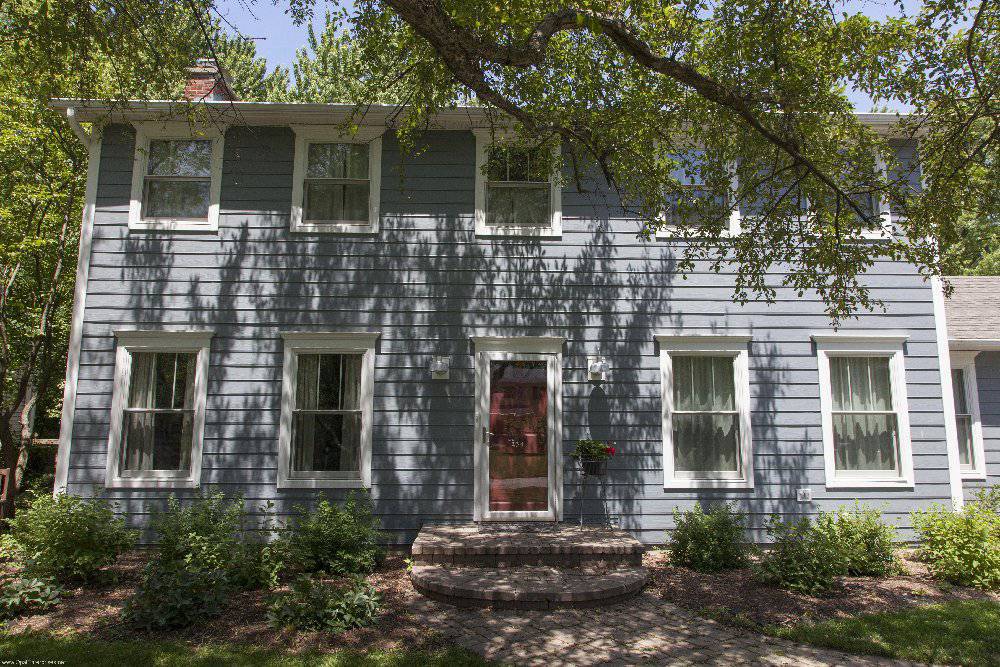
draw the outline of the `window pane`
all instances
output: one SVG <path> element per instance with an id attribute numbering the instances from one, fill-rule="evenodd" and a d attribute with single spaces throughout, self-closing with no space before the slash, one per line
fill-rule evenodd
<path id="1" fill-rule="evenodd" d="M 361 410 L 360 397 L 361 371 L 363 354 L 298 354 L 296 401 L 296 408 L 308 410 Z"/>
<path id="2" fill-rule="evenodd" d="M 161 179 L 147 180 L 144 185 L 143 218 L 167 218 L 202 219 L 208 217 L 210 184 L 210 180 L 184 181 L 175 181 Z"/>
<path id="3" fill-rule="evenodd" d="M 547 227 L 551 224 L 550 209 L 550 189 L 548 185 L 536 187 L 507 187 L 499 185 L 488 185 L 487 190 L 487 224 L 494 226 L 536 226 Z"/>
<path id="4" fill-rule="evenodd" d="M 190 454 L 193 432 L 193 410 L 186 410 L 182 412 L 126 412 L 124 417 L 123 432 L 123 458 L 121 468 L 122 472 L 169 471 L 185 471 L 190 469 Z"/>
<path id="5" fill-rule="evenodd" d="M 340 143 L 310 143 L 308 150 L 307 178 L 338 178 L 367 179 L 369 175 L 369 148 L 367 144 Z"/>
<path id="6" fill-rule="evenodd" d="M 362 422 L 360 412 L 332 414 L 299 413 L 294 416 L 293 423 L 292 454 L 292 472 L 327 472 L 334 471 L 359 472 L 360 439 Z"/>
<path id="7" fill-rule="evenodd" d="M 675 463 L 675 470 L 681 472 L 740 472 L 740 459 L 738 443 L 738 423 L 736 414 L 674 414 L 673 419 L 673 436 Z"/>
<path id="8" fill-rule="evenodd" d="M 847 357 L 835 356 L 830 358 L 831 385 L 834 411 L 888 411 L 892 409 L 889 357 Z"/>
<path id="9" fill-rule="evenodd" d="M 958 434 L 958 440 L 960 460 L 960 465 L 962 470 L 973 470 L 975 466 L 972 432 L 972 419 L 970 415 L 958 415 L 956 418 Z"/>
<path id="10" fill-rule="evenodd" d="M 495 144 L 487 147 L 487 179 L 493 181 L 548 182 L 551 176 L 552 161 L 551 150 L 548 146 L 532 147 L 509 146 Z"/>
<path id="11" fill-rule="evenodd" d="M 136 352 L 132 353 L 132 366 L 128 407 L 138 408 L 193 409 L 194 395 L 195 353 L 153 353 Z"/>
<path id="12" fill-rule="evenodd" d="M 211 173 L 212 141 L 208 140 L 151 140 L 147 166 L 147 174 L 165 176 L 192 176 L 209 177 Z"/>
<path id="13" fill-rule="evenodd" d="M 734 382 L 734 357 L 721 357 L 677 355 L 672 357 L 673 377 L 674 409 L 681 411 L 735 411 Z"/>
<path id="14" fill-rule="evenodd" d="M 898 471 L 898 461 L 897 452 L 898 444 L 896 416 L 892 414 L 834 414 L 833 419 L 835 459 L 836 470 L 849 472 L 872 471 Z"/>
<path id="15" fill-rule="evenodd" d="M 304 216 L 306 221 L 335 221 L 367 223 L 369 219 L 369 184 L 343 184 L 319 181 L 306 183 L 305 192 L 305 212 Z"/>
<path id="16" fill-rule="evenodd" d="M 956 414 L 968 414 L 969 412 L 965 388 L 965 377 L 963 369 L 952 369 L 952 380 L 955 408 Z"/>

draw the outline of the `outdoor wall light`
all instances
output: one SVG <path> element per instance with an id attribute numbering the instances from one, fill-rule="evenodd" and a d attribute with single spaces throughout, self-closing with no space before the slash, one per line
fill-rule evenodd
<path id="1" fill-rule="evenodd" d="M 603 357 L 589 357 L 587 366 L 589 379 L 593 381 L 598 381 L 602 382 L 606 381 L 610 368 L 608 361 Z"/>
<path id="2" fill-rule="evenodd" d="M 445 356 L 434 356 L 431 360 L 429 369 L 433 379 L 448 379 L 450 374 L 450 358 Z"/>

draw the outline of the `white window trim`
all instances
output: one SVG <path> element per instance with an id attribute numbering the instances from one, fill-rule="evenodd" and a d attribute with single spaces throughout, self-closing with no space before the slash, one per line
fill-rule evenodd
<path id="1" fill-rule="evenodd" d="M 742 219 L 739 204 L 734 197 L 738 191 L 738 177 L 735 163 L 729 163 L 729 169 L 731 182 L 730 193 L 730 203 L 731 207 L 728 227 L 722 233 L 722 238 L 739 236 L 742 232 Z M 679 238 L 678 233 L 682 227 L 664 222 L 657 230 L 655 235 L 656 239 L 672 239 Z M 667 220 L 666 212 L 662 219 Z"/>
<path id="2" fill-rule="evenodd" d="M 474 494 L 473 517 L 475 521 L 561 521 L 563 517 L 562 412 L 562 374 L 563 364 L 562 351 L 565 341 L 562 337 L 538 336 L 508 337 L 487 335 L 470 337 L 475 353 L 475 384 L 476 410 L 474 424 Z M 485 451 L 488 444 L 486 434 L 490 404 L 489 387 L 490 361 L 503 359 L 542 360 L 547 361 L 548 417 L 548 464 L 549 508 L 543 511 L 513 511 L 491 512 L 489 508 L 489 461 Z"/>
<path id="3" fill-rule="evenodd" d="M 210 344 L 214 332 L 209 330 L 122 330 L 114 332 L 117 338 L 116 362 L 111 410 L 106 478 L 106 488 L 196 488 L 200 485 L 209 364 Z M 180 475 L 173 471 L 151 471 L 122 477 L 120 467 L 123 417 L 130 390 L 132 352 L 185 352 L 196 353 L 192 439 L 190 460 L 191 466 L 187 475 Z"/>
<path id="4" fill-rule="evenodd" d="M 753 442 L 750 402 L 748 358 L 748 345 L 751 340 L 751 335 L 715 335 L 707 334 L 677 335 L 664 333 L 655 335 L 660 351 L 662 425 L 664 489 L 719 489 L 748 490 L 754 488 Z M 673 370 L 672 355 L 701 356 L 732 356 L 734 360 L 734 395 L 740 428 L 739 443 L 743 474 L 742 478 L 722 477 L 709 477 L 697 478 L 677 476 L 675 469 L 672 422 L 673 410 Z"/>
<path id="5" fill-rule="evenodd" d="M 562 208 L 561 187 L 558 176 L 554 174 L 550 175 L 550 226 L 544 227 L 507 226 L 488 225 L 486 219 L 486 176 L 485 172 L 487 149 L 492 143 L 512 140 L 511 132 L 487 128 L 477 128 L 472 130 L 476 140 L 475 167 L 475 233 L 477 237 L 501 236 L 549 238 L 557 238 L 562 236 Z M 561 154 L 560 143 L 553 146 L 553 154 L 558 164 Z"/>
<path id="6" fill-rule="evenodd" d="M 141 231 L 171 231 L 214 232 L 218 230 L 221 190 L 225 128 L 213 125 L 194 125 L 184 122 L 135 122 L 136 136 L 128 224 L 130 230 Z M 209 210 L 206 219 L 158 218 L 142 218 L 142 200 L 150 146 L 150 140 L 212 140 L 212 151 L 210 177 Z"/>
<path id="7" fill-rule="evenodd" d="M 975 361 L 978 351 L 951 352 L 951 369 L 963 370 L 965 396 L 972 422 L 972 439 L 974 466 L 972 470 L 961 470 L 962 480 L 983 480 L 987 479 L 985 464 L 985 449 L 982 429 Z M 957 407 L 953 405 L 954 413 L 952 417 L 956 422 L 957 430 Z"/>
<path id="8" fill-rule="evenodd" d="M 885 334 L 816 334 L 811 336 L 817 351 L 825 472 L 825 485 L 827 489 L 854 489 L 877 488 L 914 489 L 914 477 L 907 391 L 903 348 L 908 336 Z M 835 462 L 832 408 L 832 390 L 829 360 L 830 356 L 880 356 L 889 358 L 892 408 L 897 417 L 899 445 L 899 476 L 877 476 L 882 473 L 851 476 L 837 473 Z"/>
<path id="9" fill-rule="evenodd" d="M 359 488 L 371 488 L 371 478 L 374 389 L 374 361 L 379 332 L 283 332 L 284 346 L 280 421 L 279 428 L 277 485 L 278 489 Z M 363 354 L 360 393 L 359 398 L 362 414 L 359 460 L 359 478 L 310 477 L 299 474 L 294 476 L 290 474 L 292 422 L 295 400 L 298 353 Z"/>
<path id="10" fill-rule="evenodd" d="M 293 125 L 295 140 L 292 199 L 290 227 L 291 232 L 357 234 L 371 234 L 379 232 L 380 212 L 382 137 L 386 128 L 375 126 L 362 127 L 352 134 L 340 126 L 309 126 Z M 334 143 L 368 144 L 369 150 L 369 197 L 368 222 L 363 224 L 336 221 L 304 222 L 304 182 L 307 170 L 308 146 L 312 143 Z"/>
<path id="11" fill-rule="evenodd" d="M 860 232 L 860 237 L 865 239 L 874 240 L 888 239 L 892 237 L 891 215 L 888 198 L 879 196 L 879 210 L 880 224 L 879 228 L 873 229 L 863 228 Z M 876 168 L 883 178 L 888 179 L 888 173 L 887 166 L 883 159 L 879 157 L 876 162 Z"/>

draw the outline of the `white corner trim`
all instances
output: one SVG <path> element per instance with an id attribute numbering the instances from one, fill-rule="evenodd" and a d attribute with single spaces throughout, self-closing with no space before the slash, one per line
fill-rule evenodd
<path id="1" fill-rule="evenodd" d="M 225 127 L 183 122 L 135 122 L 135 142 L 128 224 L 129 230 L 140 231 L 203 232 L 216 232 L 218 228 L 221 194 Z M 142 203 L 144 184 L 148 162 L 150 143 L 153 139 L 183 139 L 212 140 L 212 150 L 210 177 L 209 208 L 206 219 L 142 218 Z"/>
<path id="2" fill-rule="evenodd" d="M 372 483 L 372 449 L 374 406 L 374 362 L 379 332 L 281 332 L 284 343 L 278 449 L 277 489 L 362 488 L 370 488 Z M 359 398 L 362 415 L 362 427 L 360 436 L 359 477 L 324 477 L 290 473 L 292 426 L 296 396 L 298 355 L 304 353 L 327 352 L 332 354 L 343 353 L 361 353 L 363 357 Z"/>
<path id="3" fill-rule="evenodd" d="M 469 336 L 476 351 L 497 351 L 535 353 L 547 353 L 552 354 L 561 353 L 566 338 L 556 336 L 474 336 Z"/>
<path id="4" fill-rule="evenodd" d="M 295 133 L 290 231 L 309 233 L 371 234 L 379 232 L 382 147 L 382 137 L 386 128 L 379 126 L 358 127 L 353 133 L 340 126 L 311 126 L 293 125 L 292 129 Z M 304 221 L 304 196 L 309 144 L 325 142 L 367 144 L 369 148 L 369 209 L 367 222 L 329 220 L 331 221 Z"/>
<path id="5" fill-rule="evenodd" d="M 750 490 L 754 487 L 753 441 L 750 399 L 748 351 L 749 335 L 677 335 L 658 334 L 654 336 L 660 347 L 662 457 L 664 490 L 687 489 Z M 738 477 L 721 474 L 697 478 L 679 475 L 675 471 L 675 461 L 672 422 L 674 410 L 673 397 L 673 355 L 689 356 L 694 355 L 731 356 L 734 360 L 734 397 L 739 426 L 739 444 L 742 474 Z"/>
<path id="6" fill-rule="evenodd" d="M 487 224 L 486 205 L 486 150 L 493 141 L 508 141 L 514 136 L 513 132 L 505 130 L 493 130 L 489 128 L 478 128 L 471 130 L 475 136 L 475 236 L 480 237 L 516 237 L 559 238 L 562 234 L 562 201 L 560 180 L 557 175 L 550 175 L 550 223 L 549 227 L 500 226 Z M 553 153 L 557 163 L 561 157 L 561 145 L 557 143 L 553 147 Z"/>
<path id="7" fill-rule="evenodd" d="M 838 336 L 819 335 L 812 338 L 816 344 L 824 453 L 825 485 L 827 489 L 886 488 L 912 489 L 915 483 L 914 476 L 905 366 L 903 347 L 907 337 L 889 335 L 867 336 L 847 336 L 847 341 Z M 836 466 L 832 409 L 833 400 L 829 356 L 879 356 L 889 358 L 892 409 L 897 418 L 899 468 L 898 475 L 881 476 L 877 473 L 838 474 Z"/>
<path id="8" fill-rule="evenodd" d="M 79 376 L 84 317 L 91 260 L 94 222 L 96 207 L 96 196 L 100 169 L 102 141 L 102 128 L 95 127 L 92 131 L 88 148 L 88 167 L 82 214 L 77 268 L 67 358 L 66 374 L 55 472 L 54 495 L 67 492 L 70 460 Z"/>
<path id="9" fill-rule="evenodd" d="M 206 411 L 210 346 L 214 332 L 210 330 L 122 330 L 115 333 L 117 339 L 114 383 L 112 397 L 106 467 L 106 487 L 111 489 L 120 488 L 199 488 L 201 478 L 203 442 Z M 120 469 L 123 419 L 132 379 L 132 353 L 137 352 L 190 352 L 196 354 L 192 437 L 189 470 L 185 473 L 181 471 L 150 471 L 132 475 L 123 475 Z"/>
<path id="10" fill-rule="evenodd" d="M 953 351 L 950 356 L 951 368 L 963 370 L 964 391 L 971 421 L 971 430 L 974 466 L 972 470 L 961 470 L 961 476 L 963 480 L 974 481 L 982 481 L 987 479 L 987 474 L 985 462 L 985 448 L 979 399 L 979 390 L 975 362 L 978 351 Z M 957 408 L 956 410 L 956 435 L 957 433 Z"/>
<path id="11" fill-rule="evenodd" d="M 931 280 L 932 299 L 935 325 L 942 397 L 942 405 L 945 430 L 945 443 L 948 462 L 950 492 L 953 509 L 960 510 L 964 505 L 964 495 L 959 450 L 951 370 L 951 361 L 943 285 L 940 277 L 934 276 Z"/>

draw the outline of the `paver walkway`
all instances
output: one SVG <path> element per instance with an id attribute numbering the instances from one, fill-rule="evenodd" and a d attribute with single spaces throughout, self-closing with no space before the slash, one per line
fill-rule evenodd
<path id="1" fill-rule="evenodd" d="M 610 607 L 537 611 L 497 610 L 453 607 L 416 595 L 412 601 L 412 612 L 426 622 L 429 631 L 438 631 L 450 640 L 491 660 L 518 665 L 587 665 L 610 664 L 711 665 L 805 665 L 810 667 L 836 665 L 898 665 L 907 664 L 880 658 L 869 658 L 805 646 L 731 627 L 698 616 L 647 592 L 633 599 Z"/>

